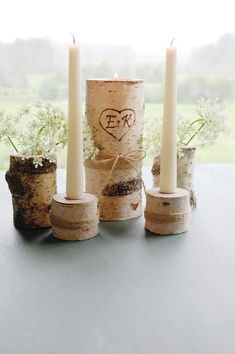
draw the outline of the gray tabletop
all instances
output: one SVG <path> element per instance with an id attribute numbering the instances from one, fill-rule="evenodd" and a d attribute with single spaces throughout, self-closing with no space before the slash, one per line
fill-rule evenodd
<path id="1" fill-rule="evenodd" d="M 155 237 L 144 230 L 144 217 L 124 222 L 100 222 L 100 235 L 93 239 L 80 242 L 66 242 L 55 240 L 51 235 L 49 230 L 29 232 L 16 230 L 12 224 L 12 210 L 10 196 L 2 172 L 0 190 L 0 217 L 1 225 L 0 248 L 0 354 L 9 354 L 163 354 L 235 354 L 235 165 L 197 165 L 196 170 L 196 190 L 198 197 L 198 207 L 193 213 L 190 231 L 184 235 Z M 151 187 L 150 168 L 146 168 L 144 172 L 146 184 Z M 64 181 L 64 170 L 59 175 L 59 190 L 63 191 Z"/>

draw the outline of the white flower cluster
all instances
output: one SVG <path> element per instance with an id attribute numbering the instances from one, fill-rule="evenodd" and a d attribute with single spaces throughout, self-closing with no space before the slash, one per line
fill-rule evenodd
<path id="1" fill-rule="evenodd" d="M 226 108 L 224 103 L 220 102 L 218 98 L 214 99 L 202 97 L 198 99 L 198 103 L 195 110 L 197 116 L 193 119 L 188 119 L 180 115 L 177 116 L 178 128 L 178 149 L 179 157 L 182 152 L 180 148 L 193 144 L 198 147 L 208 147 L 214 145 L 220 135 L 227 132 L 227 115 L 225 109 Z M 162 118 L 155 119 L 157 118 L 145 122 L 144 135 L 144 147 L 147 153 L 151 156 L 153 156 L 160 151 L 162 127 Z"/>
<path id="2" fill-rule="evenodd" d="M 33 162 L 36 168 L 43 165 L 43 160 L 46 159 L 51 162 L 55 162 L 58 149 L 65 146 L 67 138 L 67 122 L 63 112 L 59 107 L 55 107 L 50 104 L 45 104 L 40 103 L 20 108 L 16 115 L 12 116 L 8 116 L 1 112 L 0 117 L 0 139 L 3 143 L 12 145 L 17 153 L 24 158 L 33 158 Z"/>
<path id="3" fill-rule="evenodd" d="M 17 117 L 13 117 L 6 114 L 5 113 L 5 112 L 1 110 L 0 113 L 0 141 L 4 143 L 5 145 L 9 146 L 13 144 L 14 144 L 11 139 L 11 138 L 17 134 L 17 126 L 16 128 L 17 122 Z M 16 150 L 17 153 L 17 149 L 14 145 L 14 149 Z"/>
<path id="4" fill-rule="evenodd" d="M 162 124 L 162 117 L 151 117 L 151 120 L 150 118 L 144 122 L 143 146 L 147 155 L 152 156 L 153 156 L 158 152 L 160 151 L 161 144 Z"/>
<path id="5" fill-rule="evenodd" d="M 193 120 L 190 121 L 182 117 L 178 120 L 179 146 L 186 146 L 193 143 L 199 147 L 208 147 L 214 145 L 219 136 L 227 131 L 226 125 L 227 121 L 227 116 L 225 110 L 225 104 L 220 102 L 218 98 L 214 99 L 201 97 L 198 101 L 198 103 L 195 110 L 196 110 L 197 117 Z"/>
<path id="6" fill-rule="evenodd" d="M 202 97 L 198 100 L 198 105 L 196 108 L 196 112 L 199 118 L 203 123 L 203 127 L 198 133 L 196 137 L 196 142 L 197 146 L 206 147 L 214 145 L 220 135 L 227 133 L 227 120 L 226 107 L 224 102 L 220 102 L 218 98 L 214 99 L 209 99 L 211 98 L 206 99 Z"/>
<path id="7" fill-rule="evenodd" d="M 90 159 L 94 159 L 99 151 L 99 149 L 95 146 L 94 141 L 94 136 L 96 133 L 96 131 L 90 127 L 90 126 L 87 121 L 86 117 L 84 117 L 83 120 L 83 156 L 84 160 Z"/>
<path id="8" fill-rule="evenodd" d="M 23 159 L 27 159 L 32 158 L 35 168 L 42 166 L 45 159 L 51 162 L 56 162 L 56 157 L 59 149 L 63 148 L 67 142 L 67 121 L 63 112 L 61 109 L 50 104 L 37 103 L 29 106 L 22 106 L 15 115 L 8 116 L 2 111 L 0 111 L 0 141 L 9 146 L 13 147 L 16 154 Z M 83 139 L 84 159 L 94 159 L 99 150 L 95 147 L 93 137 L 96 132 L 88 125 L 86 118 L 83 118 Z"/>

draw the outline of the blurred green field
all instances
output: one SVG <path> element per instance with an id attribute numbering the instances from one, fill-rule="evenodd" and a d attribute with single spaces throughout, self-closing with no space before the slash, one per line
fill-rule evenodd
<path id="1" fill-rule="evenodd" d="M 235 163 L 235 104 L 227 104 L 228 122 L 228 135 L 224 136 L 220 138 L 215 146 L 211 148 L 197 150 L 196 159 L 198 163 Z M 162 104 L 149 104 L 151 103 L 145 105 L 145 120 L 152 121 L 158 117 L 162 115 L 162 111 L 163 109 Z M 10 150 L 6 148 L 2 145 L 0 145 L 0 169 L 5 171 L 8 167 Z M 195 110 L 193 105 L 187 104 L 181 105 L 180 103 L 177 107 L 177 112 L 181 115 L 189 118 L 195 115 Z M 5 101 L 5 102 L 0 104 L 0 109 L 2 109 L 9 113 L 14 113 L 22 104 L 22 102 Z M 58 157 L 58 167 L 65 167 L 65 150 Z M 61 102 L 53 103 L 59 105 L 66 113 L 67 109 L 67 104 L 65 100 Z M 147 157 L 144 164 L 151 164 L 151 157 Z"/>

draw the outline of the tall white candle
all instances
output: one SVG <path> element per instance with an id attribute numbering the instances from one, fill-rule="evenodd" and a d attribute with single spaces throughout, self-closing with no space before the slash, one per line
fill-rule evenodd
<path id="1" fill-rule="evenodd" d="M 176 73 L 177 51 L 175 47 L 169 47 L 166 51 L 165 83 L 164 107 L 163 122 L 162 144 L 161 149 L 161 160 L 160 183 L 160 193 L 175 193 L 177 188 L 177 127 L 176 112 L 177 96 Z"/>
<path id="2" fill-rule="evenodd" d="M 83 196 L 84 188 L 83 165 L 83 145 L 82 128 L 81 105 L 80 73 L 80 50 L 78 45 L 74 42 L 69 49 L 69 77 L 68 112 L 68 132 L 67 155 L 67 167 L 66 190 L 66 197 L 69 199 L 81 199 Z"/>

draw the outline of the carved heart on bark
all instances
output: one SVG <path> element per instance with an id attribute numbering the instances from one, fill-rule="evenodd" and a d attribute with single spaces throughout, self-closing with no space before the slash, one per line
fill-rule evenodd
<path id="1" fill-rule="evenodd" d="M 120 111 L 119 110 L 111 109 L 104 109 L 100 115 L 99 122 L 101 126 L 108 134 L 112 136 L 119 141 L 121 141 L 123 137 L 127 134 L 135 123 L 136 119 L 135 111 L 131 109 L 124 109 Z"/>

